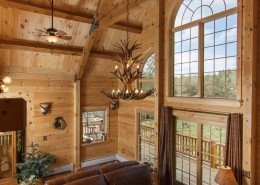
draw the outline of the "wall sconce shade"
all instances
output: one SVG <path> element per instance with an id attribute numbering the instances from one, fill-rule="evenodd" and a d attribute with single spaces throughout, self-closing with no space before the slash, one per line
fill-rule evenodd
<path id="1" fill-rule="evenodd" d="M 116 110 L 117 109 L 119 105 L 119 101 L 112 101 L 114 102 L 110 102 L 110 107 L 112 110 Z"/>
<path id="2" fill-rule="evenodd" d="M 40 103 L 40 110 L 44 116 L 45 115 L 49 112 L 50 107 L 50 103 Z"/>
<path id="3" fill-rule="evenodd" d="M 52 126 L 54 129 L 63 130 L 65 129 L 67 125 L 65 121 L 64 121 L 62 117 L 56 117 L 54 122 L 53 122 Z"/>
<path id="4" fill-rule="evenodd" d="M 4 92 L 3 93 L 9 92 L 9 89 L 6 85 L 6 84 L 10 84 L 12 82 L 12 78 L 8 76 L 4 77 L 1 81 L 0 79 L 0 93 Z"/>
<path id="5" fill-rule="evenodd" d="M 238 185 L 238 183 L 237 183 L 234 175 L 231 168 L 227 166 L 225 167 L 226 166 L 221 166 L 221 168 L 219 169 L 217 174 L 214 180 L 217 183 L 221 185 Z"/>

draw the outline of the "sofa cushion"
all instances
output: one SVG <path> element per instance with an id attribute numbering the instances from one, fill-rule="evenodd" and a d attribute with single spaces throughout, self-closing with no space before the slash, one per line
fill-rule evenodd
<path id="1" fill-rule="evenodd" d="M 110 172 L 116 170 L 127 167 L 139 164 L 139 162 L 135 161 L 127 161 L 123 162 L 118 162 L 104 165 L 99 168 L 99 172 L 102 174 Z"/>
<path id="2" fill-rule="evenodd" d="M 150 175 L 149 168 L 147 165 L 139 164 L 138 165 L 134 165 L 129 167 L 123 168 L 103 174 L 105 177 L 109 185 L 151 185 L 151 179 Z"/>
<path id="3" fill-rule="evenodd" d="M 99 171 L 96 169 L 90 169 L 92 170 L 87 170 L 80 172 L 76 172 L 72 174 L 65 176 L 53 179 L 54 180 L 49 180 L 45 182 L 45 185 L 61 185 L 80 179 L 96 175 L 99 175 Z"/>
<path id="4" fill-rule="evenodd" d="M 77 180 L 66 184 L 67 185 L 107 185 L 106 181 L 103 175 L 98 175 L 90 177 Z"/>

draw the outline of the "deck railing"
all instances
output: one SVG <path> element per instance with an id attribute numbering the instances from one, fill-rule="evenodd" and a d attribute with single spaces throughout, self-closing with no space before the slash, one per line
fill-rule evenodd
<path id="1" fill-rule="evenodd" d="M 223 162 L 225 146 L 223 143 L 221 143 L 211 140 L 202 139 L 202 160 L 206 162 L 210 163 L 211 167 L 213 167 L 220 166 Z M 176 133 L 176 151 L 192 157 L 197 158 L 197 138 L 179 133 Z"/>

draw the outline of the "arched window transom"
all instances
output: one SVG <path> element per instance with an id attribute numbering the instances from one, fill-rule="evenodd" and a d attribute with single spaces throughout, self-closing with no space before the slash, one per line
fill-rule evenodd
<path id="1" fill-rule="evenodd" d="M 236 99 L 236 93 L 237 47 L 237 0 L 184 0 L 177 14 L 175 21 L 175 25 L 173 29 L 173 36 L 174 40 L 173 45 L 174 55 L 173 59 L 174 63 L 173 75 L 174 73 L 173 88 L 173 96 L 192 97 L 221 98 Z"/>

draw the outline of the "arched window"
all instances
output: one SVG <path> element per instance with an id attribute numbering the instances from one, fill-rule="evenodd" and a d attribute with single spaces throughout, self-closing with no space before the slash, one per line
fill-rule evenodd
<path id="1" fill-rule="evenodd" d="M 235 99 L 236 97 L 237 54 L 237 0 L 183 0 L 176 17 L 173 30 L 174 65 L 173 74 L 173 96 L 191 97 L 220 98 Z"/>
<path id="2" fill-rule="evenodd" d="M 155 69 L 155 54 L 151 54 L 146 61 L 143 67 L 142 75 L 142 79 L 139 80 L 139 85 L 141 89 L 145 92 L 150 89 L 154 88 Z"/>

